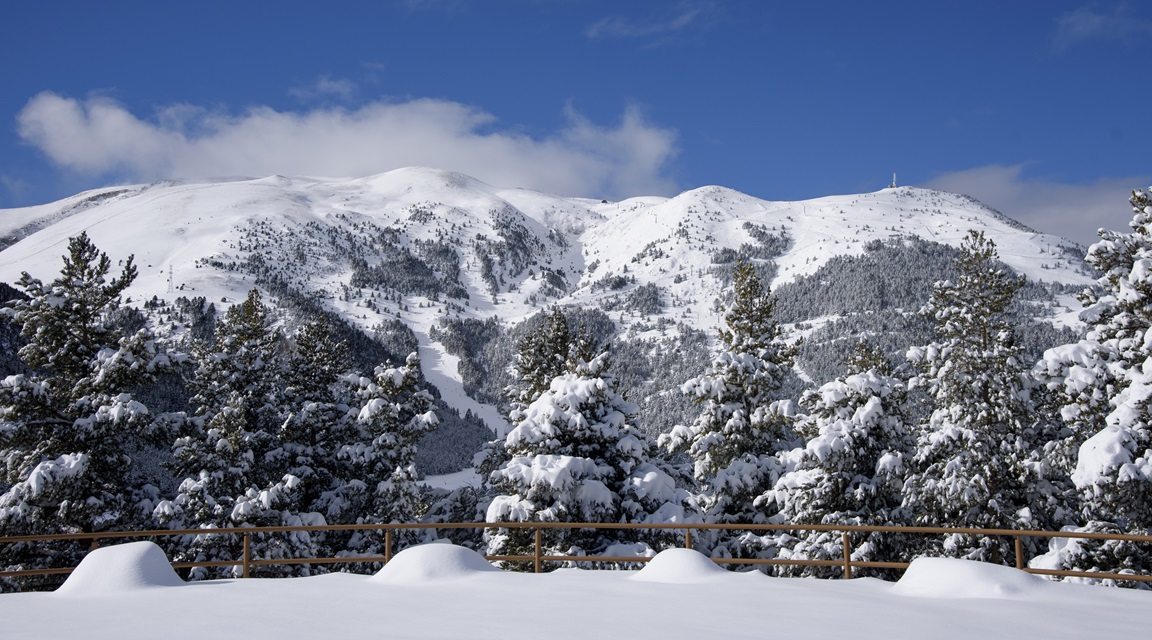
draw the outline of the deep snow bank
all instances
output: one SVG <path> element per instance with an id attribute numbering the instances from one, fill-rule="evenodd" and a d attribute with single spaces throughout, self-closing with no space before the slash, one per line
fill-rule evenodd
<path id="1" fill-rule="evenodd" d="M 891 587 L 890 593 L 905 596 L 939 598 L 1004 598 L 1023 597 L 1051 585 L 1046 580 L 1015 568 L 992 564 L 951 558 L 920 557 L 915 559 L 897 583 Z"/>
<path id="2" fill-rule="evenodd" d="M 712 581 L 728 573 L 725 569 L 712 562 L 708 557 L 697 551 L 683 548 L 674 548 L 661 551 L 649 561 L 645 567 L 632 576 L 632 580 L 667 583 L 688 584 Z"/>
<path id="3" fill-rule="evenodd" d="M 142 541 L 98 548 L 89 553 L 55 593 L 66 595 L 106 595 L 154 587 L 178 586 L 184 584 L 171 566 L 164 552 L 154 542 Z"/>
<path id="4" fill-rule="evenodd" d="M 454 544 L 433 543 L 407 548 L 400 552 L 377 573 L 369 579 L 374 582 L 397 583 L 414 583 L 462 579 L 474 575 L 479 572 L 499 572 L 500 570 L 475 551 Z"/>

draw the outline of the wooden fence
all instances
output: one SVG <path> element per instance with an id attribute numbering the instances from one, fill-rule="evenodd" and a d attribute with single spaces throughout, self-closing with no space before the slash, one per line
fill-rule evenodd
<path id="1" fill-rule="evenodd" d="M 906 570 L 910 563 L 852 560 L 851 533 L 884 533 L 926 535 L 969 535 L 983 537 L 1011 537 L 1014 542 L 1016 568 L 1033 574 L 1056 576 L 1152 582 L 1152 575 L 1037 569 L 1026 567 L 1022 538 L 1060 538 L 1126 541 L 1152 544 L 1152 535 L 935 527 L 827 525 L 666 524 L 528 522 L 524 523 L 418 523 L 252 527 L 171 530 L 125 531 L 0 537 L 0 545 L 30 542 L 71 541 L 91 541 L 90 549 L 98 548 L 100 542 L 120 539 L 188 536 L 243 535 L 243 551 L 240 558 L 227 561 L 195 562 L 172 562 L 174 568 L 241 566 L 243 577 L 249 577 L 252 566 L 273 565 L 367 563 L 387 563 L 392 559 L 393 533 L 399 530 L 442 529 L 531 529 L 534 533 L 533 555 L 485 556 L 490 561 L 531 562 L 536 572 L 542 572 L 544 563 L 557 562 L 644 563 L 651 558 L 631 556 L 583 556 L 547 555 L 543 553 L 542 532 L 546 529 L 627 529 L 649 531 L 684 531 L 684 546 L 691 549 L 693 531 L 730 530 L 757 532 L 821 531 L 841 534 L 842 558 L 833 560 L 781 558 L 770 559 L 748 558 L 712 558 L 718 564 L 813 566 L 841 567 L 844 578 L 851 579 L 854 567 Z M 383 531 L 385 535 L 384 555 L 313 558 L 258 559 L 251 555 L 251 536 L 255 534 L 328 531 Z M 0 578 L 70 574 L 76 567 L 0 571 Z"/>

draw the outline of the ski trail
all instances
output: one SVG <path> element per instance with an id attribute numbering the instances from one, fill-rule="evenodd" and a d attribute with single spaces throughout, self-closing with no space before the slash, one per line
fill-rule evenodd
<path id="1" fill-rule="evenodd" d="M 467 395 L 457 375 L 459 358 L 446 352 L 440 344 L 432 341 L 425 330 L 413 328 L 418 341 L 421 365 L 425 378 L 438 389 L 446 404 L 463 414 L 468 411 L 479 417 L 497 437 L 502 437 L 507 433 L 509 426 L 503 415 L 492 405 L 480 403 Z"/>

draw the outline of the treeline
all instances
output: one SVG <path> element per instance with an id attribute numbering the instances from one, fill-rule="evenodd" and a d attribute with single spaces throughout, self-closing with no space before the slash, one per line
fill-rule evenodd
<path id="1" fill-rule="evenodd" d="M 82 234 L 71 240 L 60 276 L 47 284 L 25 273 L 18 284 L 22 291 L 5 310 L 11 326 L 0 338 L 18 344 L 19 365 L 0 384 L 0 535 L 34 535 L 112 530 L 211 528 L 235 526 L 410 521 L 424 514 L 426 501 L 420 494 L 415 463 L 417 444 L 438 423 L 432 394 L 424 389 L 415 352 L 398 365 L 380 364 L 371 374 L 358 371 L 340 332 L 322 316 L 315 316 L 287 336 L 279 332 L 257 289 L 218 318 L 212 309 L 186 301 L 174 308 L 203 339 L 191 341 L 189 354 L 166 350 L 141 312 L 122 305 L 122 295 L 138 273 L 130 258 L 114 278 L 110 260 Z M 254 552 L 265 558 L 379 553 L 384 540 L 368 535 L 297 535 L 254 541 Z M 16 544 L 0 546 L 0 564 L 10 569 L 75 564 L 84 550 L 63 545 Z M 186 535 L 166 543 L 172 560 L 201 561 L 236 557 L 238 540 Z M 231 574 L 229 568 L 194 570 L 193 577 Z M 307 567 L 271 569 L 270 574 L 307 573 Z"/>
<path id="2" fill-rule="evenodd" d="M 520 343 L 509 389 L 511 432 L 487 446 L 481 467 L 494 492 L 485 510 L 488 521 L 579 521 L 906 525 L 1147 533 L 1152 529 L 1152 440 L 1147 399 L 1152 393 L 1152 344 L 1145 337 L 1152 329 L 1152 281 L 1145 254 L 1152 245 L 1152 198 L 1135 191 L 1133 234 L 1104 233 L 1087 258 L 1104 276 L 1084 294 L 1089 331 L 1084 339 L 1047 350 L 1037 362 L 1026 355 L 1015 330 L 1013 306 L 1027 283 L 1001 265 L 992 242 L 973 231 L 956 254 L 950 278 L 936 281 L 920 313 L 934 335 L 896 360 L 866 340 L 854 345 L 845 373 L 797 396 L 787 392 L 798 345 L 784 338 L 777 320 L 777 301 L 750 264 L 737 263 L 720 347 L 703 374 L 684 381 L 682 392 L 696 402 L 695 419 L 649 441 L 637 426 L 637 407 L 621 398 L 610 365 L 612 348 L 597 348 L 594 331 L 572 329 L 561 310 L 540 317 Z M 856 534 L 853 560 L 906 560 L 925 553 L 1012 564 L 1017 550 L 1006 540 L 957 534 L 914 543 L 900 535 Z M 825 532 L 770 534 L 716 532 L 693 538 L 696 548 L 715 557 L 838 559 L 841 540 Z M 1152 572 L 1152 548 L 1118 541 L 1058 541 L 1045 548 L 1030 540 L 1023 549 L 1034 566 L 1084 571 Z M 650 554 L 655 543 L 623 532 L 547 532 L 547 553 Z M 489 535 L 484 542 L 491 554 L 527 549 L 514 529 Z M 785 575 L 819 575 L 828 571 L 819 567 L 777 568 Z"/>
<path id="3" fill-rule="evenodd" d="M 144 326 L 120 313 L 119 295 L 136 274 L 131 262 L 110 281 L 110 264 L 83 236 L 73 239 L 61 278 L 47 286 L 26 275 L 7 315 L 22 329 L 21 370 L 0 383 L 0 453 L 5 463 L 0 528 L 4 535 L 154 527 L 202 527 L 319 522 L 487 520 L 492 523 L 566 521 L 921 525 L 1011 529 L 1061 529 L 1145 533 L 1152 528 L 1152 437 L 1147 399 L 1152 396 L 1152 274 L 1146 257 L 1152 248 L 1152 200 L 1136 191 L 1132 234 L 1104 234 L 1086 258 L 1103 276 L 1083 295 L 1088 332 L 1083 338 L 1033 329 L 1021 299 L 1030 285 L 999 262 L 993 242 L 973 231 L 919 298 L 886 275 L 877 275 L 868 295 L 902 291 L 867 314 L 845 315 L 838 323 L 901 318 L 913 346 L 854 324 L 847 328 L 874 338 L 835 344 L 847 358 L 818 385 L 805 384 L 795 369 L 810 347 L 787 336 L 781 325 L 813 286 L 830 289 L 825 310 L 832 316 L 860 300 L 851 288 L 851 262 L 831 261 L 825 276 L 841 273 L 844 281 L 799 279 L 792 289 L 769 292 L 761 266 L 739 259 L 732 265 L 718 350 L 710 350 L 705 336 L 678 324 L 666 339 L 617 338 L 615 323 L 600 309 L 552 309 L 506 331 L 498 322 L 445 317 L 431 336 L 461 358 L 465 390 L 505 412 L 511 428 L 483 446 L 476 461 L 484 486 L 422 496 L 414 487 L 417 441 L 435 423 L 431 393 L 421 388 L 417 360 L 359 375 L 331 327 L 315 320 L 289 336 L 277 336 L 257 292 L 213 322 L 210 339 L 186 356 L 165 351 Z M 823 532 L 761 535 L 746 531 L 693 536 L 696 548 L 715 557 L 837 559 L 842 541 Z M 924 553 L 1012 564 L 1017 550 L 1005 540 L 956 535 L 914 544 L 900 535 L 858 535 L 852 540 L 853 560 L 905 560 Z M 1026 555 L 1046 567 L 1121 572 L 1152 570 L 1152 549 L 1122 542 L 1081 541 L 1042 547 L 1025 544 Z M 648 555 L 664 541 L 621 531 L 546 531 L 548 554 Z M 372 554 L 382 541 L 368 536 L 298 536 L 257 540 L 257 557 Z M 450 532 L 455 541 L 497 555 L 523 553 L 531 543 L 514 528 Z M 181 367 L 191 400 L 187 411 L 152 411 L 139 392 Z M 937 263 L 916 241 L 870 244 L 862 260 Z M 171 451 L 172 490 L 150 484 L 133 459 L 137 451 Z M 174 559 L 236 558 L 237 551 L 192 535 L 169 551 Z M 46 559 L 40 546 L 8 545 L 3 562 L 13 567 L 71 561 L 66 550 Z M 776 568 L 783 575 L 823 575 L 820 567 Z M 1062 345 L 1035 353 L 1052 336 L 1068 338 Z M 268 569 L 270 575 L 311 570 Z"/>

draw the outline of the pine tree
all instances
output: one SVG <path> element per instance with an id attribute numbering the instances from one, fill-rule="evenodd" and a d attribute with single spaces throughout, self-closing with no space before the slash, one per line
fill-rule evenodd
<path id="1" fill-rule="evenodd" d="M 548 390 L 553 379 L 563 374 L 567 370 L 574 338 L 567 319 L 562 311 L 556 308 L 547 316 L 543 330 L 529 333 L 520 343 L 514 366 L 517 374 L 517 385 L 507 391 L 513 402 L 514 409 L 518 408 L 522 410 Z M 513 423 L 518 421 L 514 412 Z"/>
<path id="2" fill-rule="evenodd" d="M 685 382 L 683 392 L 703 406 L 700 414 L 691 426 L 679 425 L 660 437 L 659 444 L 671 453 L 686 452 L 693 461 L 693 473 L 699 492 L 696 499 L 706 522 L 731 523 L 764 523 L 770 515 L 754 504 L 755 499 L 774 485 L 782 468 L 774 454 L 791 448 L 794 442 L 792 402 L 772 399 L 791 368 L 796 346 L 785 342 L 774 316 L 775 299 L 748 263 L 737 263 L 733 273 L 734 300 L 725 317 L 727 327 L 719 331 L 723 349 L 715 356 L 706 374 Z M 739 557 L 773 553 L 741 541 L 751 539 L 735 534 L 723 534 L 716 541 L 713 555 Z"/>
<path id="3" fill-rule="evenodd" d="M 591 359 L 571 358 L 567 371 L 551 380 L 549 387 L 524 409 L 519 424 L 508 433 L 504 444 L 511 458 L 491 475 L 491 481 L 499 493 L 488 507 L 486 519 L 490 522 L 661 522 L 682 520 L 684 494 L 664 471 L 649 460 L 650 444 L 629 421 L 636 409 L 615 391 L 615 380 L 608 372 L 608 354 L 604 352 Z M 586 531 L 558 529 L 545 532 L 546 553 L 625 555 L 620 550 L 626 546 L 634 554 L 651 549 L 637 543 L 633 532 L 609 530 Z M 530 533 L 524 529 L 507 529 L 489 537 L 488 553 L 492 555 L 523 555 L 531 552 Z"/>
<path id="4" fill-rule="evenodd" d="M 913 441 L 906 427 L 906 394 L 903 382 L 896 378 L 883 352 L 861 340 L 848 361 L 848 374 L 804 394 L 800 405 L 808 411 L 797 423 L 796 431 L 808 441 L 803 448 L 781 453 L 782 465 L 789 469 L 757 502 L 778 512 L 774 519 L 783 524 L 907 525 L 907 517 L 901 506 L 905 465 L 913 453 Z M 780 536 L 781 557 L 828 560 L 842 558 L 842 541 L 839 533 L 812 531 Z M 853 560 L 892 560 L 898 557 L 903 540 L 894 534 L 857 534 L 853 542 Z M 822 567 L 787 567 L 781 572 L 788 575 L 830 575 L 841 570 Z"/>
<path id="5" fill-rule="evenodd" d="M 994 243 L 972 230 L 964 242 L 956 264 L 957 280 L 937 282 L 922 314 L 934 320 L 939 340 L 928 347 L 910 349 L 909 356 L 923 371 L 913 382 L 924 387 L 932 402 L 932 414 L 919 430 L 915 468 L 904 485 L 904 504 L 914 515 L 917 525 L 998 528 L 1042 528 L 1047 504 L 1031 462 L 1038 447 L 1036 414 L 1029 397 L 1030 383 L 1005 312 L 1025 279 L 1010 274 L 998 263 Z M 961 557 L 998 562 L 1006 560 L 1013 554 L 1006 541 L 950 535 L 942 550 Z"/>
<path id="6" fill-rule="evenodd" d="M 173 446 L 173 474 L 183 479 L 175 497 L 156 506 L 155 519 L 172 528 L 211 528 L 313 524 L 326 524 L 321 515 L 307 510 L 305 480 L 292 472 L 310 469 L 289 458 L 292 452 L 299 452 L 295 442 L 288 442 L 287 451 L 281 434 L 286 422 L 284 382 L 287 376 L 282 359 L 279 334 L 272 327 L 258 290 L 251 290 L 245 301 L 230 308 L 218 325 L 214 344 L 198 349 L 199 366 L 191 385 L 196 392 L 192 400 L 198 416 Z M 303 533 L 262 535 L 252 540 L 252 556 L 259 559 L 317 556 L 318 539 Z M 239 557 L 239 536 L 223 545 L 217 536 L 191 536 L 171 551 L 174 558 L 212 560 Z M 259 575 L 308 575 L 312 569 L 306 565 L 260 567 Z M 235 575 L 236 566 L 193 571 L 193 578 Z"/>
<path id="7" fill-rule="evenodd" d="M 1086 261 L 1104 275 L 1081 296 L 1085 309 L 1080 316 L 1088 324 L 1087 336 L 1078 343 L 1051 349 L 1037 367 L 1052 395 L 1068 432 L 1057 450 L 1065 466 L 1075 463 L 1070 475 L 1080 498 L 1080 531 L 1148 534 L 1152 529 L 1152 423 L 1148 400 L 1152 395 L 1152 346 L 1146 338 L 1152 327 L 1152 198 L 1145 190 L 1132 192 L 1131 234 L 1100 230 L 1100 241 L 1089 248 Z M 1152 567 L 1152 553 L 1128 542 L 1081 540 L 1077 541 L 1053 541 L 1048 557 L 1036 559 L 1044 565 L 1062 569 L 1148 572 Z"/>
<path id="8" fill-rule="evenodd" d="M 132 453 L 138 451 L 146 435 L 157 427 L 158 418 L 132 396 L 133 390 L 154 380 L 157 373 L 171 365 L 169 356 L 158 349 L 147 327 L 127 336 L 111 321 L 125 291 L 138 273 L 129 257 L 117 278 L 109 278 L 112 261 L 83 234 L 70 239 L 60 276 L 47 285 L 25 272 L 19 282 L 29 299 L 17 301 L 3 312 L 19 325 L 26 344 L 18 353 L 31 372 L 0 381 L 0 472 L 7 489 L 0 497 L 0 535 L 87 532 L 145 526 L 154 488 L 134 484 Z M 36 549 L 6 545 L 7 563 L 37 566 Z"/>
<path id="9" fill-rule="evenodd" d="M 282 422 L 279 406 L 281 399 L 278 394 L 284 373 L 280 333 L 272 327 L 269 310 L 263 303 L 261 295 L 257 289 L 251 289 L 244 301 L 229 308 L 217 325 L 215 343 L 195 349 L 194 354 L 199 366 L 190 385 L 195 393 L 190 402 L 196 407 L 196 415 L 210 419 L 215 412 L 228 405 L 233 394 L 245 396 L 245 419 L 248 430 L 273 434 Z"/>
<path id="10" fill-rule="evenodd" d="M 346 486 L 342 499 L 348 502 L 349 513 L 357 514 L 357 522 L 388 523 L 414 522 L 422 516 L 424 507 L 416 481 L 418 476 L 414 462 L 418 441 L 438 423 L 437 417 L 432 409 L 433 397 L 419 385 L 420 363 L 417 353 L 411 353 L 401 367 L 377 366 L 374 378 L 358 378 L 355 392 L 360 408 L 356 419 L 359 434 L 355 441 L 344 445 L 338 455 L 349 464 L 354 481 Z M 381 553 L 383 541 L 379 535 L 353 535 L 347 546 L 355 553 L 371 554 Z M 407 531 L 398 543 L 409 544 L 422 540 L 423 536 Z"/>
<path id="11" fill-rule="evenodd" d="M 319 512 L 333 522 L 341 521 L 346 503 L 342 497 L 344 487 L 351 478 L 345 462 L 339 459 L 339 447 L 355 440 L 358 435 L 350 390 L 346 380 L 351 368 L 347 347 L 344 342 L 334 339 L 331 329 L 324 321 L 306 322 L 294 335 L 294 346 L 284 378 L 281 409 L 286 416 L 277 433 L 278 446 L 267 455 L 268 465 L 301 479 L 301 500 L 296 510 L 303 512 Z"/>

